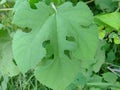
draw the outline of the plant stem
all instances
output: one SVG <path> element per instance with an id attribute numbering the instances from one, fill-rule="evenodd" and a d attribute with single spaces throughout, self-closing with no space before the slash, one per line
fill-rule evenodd
<path id="1" fill-rule="evenodd" d="M 94 83 L 87 83 L 88 86 L 93 86 L 106 87 L 113 87 L 120 88 L 120 86 L 118 85 L 113 84 L 109 83 L 105 83 L 99 82 L 98 83 L 96 82 Z"/>
<path id="2" fill-rule="evenodd" d="M 118 3 L 118 9 L 117 7 L 116 11 L 117 13 L 120 9 L 120 0 Z"/>
<path id="3" fill-rule="evenodd" d="M 90 0 L 84 3 L 88 4 L 94 2 L 96 0 Z"/>
<path id="4" fill-rule="evenodd" d="M 1 10 L 0 8 L 0 12 L 5 11 L 12 11 L 14 9 L 12 8 L 2 8 Z"/>
<path id="5" fill-rule="evenodd" d="M 120 77 L 120 76 L 116 71 L 116 69 L 113 69 L 109 67 L 107 67 L 108 69 L 109 70 L 115 74 L 116 75 Z"/>
<path id="6" fill-rule="evenodd" d="M 55 12 L 56 14 L 57 12 L 57 10 L 53 2 L 52 1 L 51 5 Z"/>
<path id="7" fill-rule="evenodd" d="M 113 67 L 120 68 L 120 66 L 116 65 L 112 63 L 105 62 L 106 65 L 109 65 Z"/>

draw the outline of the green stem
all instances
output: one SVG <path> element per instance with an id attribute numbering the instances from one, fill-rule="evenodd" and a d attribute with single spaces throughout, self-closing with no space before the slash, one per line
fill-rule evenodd
<path id="1" fill-rule="evenodd" d="M 57 12 L 57 10 L 53 2 L 52 1 L 51 5 L 55 12 L 56 14 Z"/>
<path id="2" fill-rule="evenodd" d="M 105 83 L 99 82 L 98 83 L 96 82 L 94 83 L 87 83 L 87 86 L 92 86 L 105 87 L 113 87 L 120 88 L 120 86 L 118 85 L 113 84 L 109 83 Z"/>
<path id="3" fill-rule="evenodd" d="M 94 2 L 96 0 L 90 0 L 84 3 L 88 4 Z"/>
<path id="4" fill-rule="evenodd" d="M 120 0 L 118 3 L 118 9 L 117 7 L 116 11 L 117 13 L 120 9 Z"/>
<path id="5" fill-rule="evenodd" d="M 12 8 L 2 8 L 1 10 L 0 8 L 0 12 L 3 11 L 12 11 L 14 9 Z"/>

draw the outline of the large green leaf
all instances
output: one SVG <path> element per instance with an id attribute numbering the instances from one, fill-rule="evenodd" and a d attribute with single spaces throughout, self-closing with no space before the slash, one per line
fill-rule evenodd
<path id="1" fill-rule="evenodd" d="M 36 10 L 31 9 L 28 2 L 25 0 L 20 2 L 20 0 L 16 3 L 15 8 L 15 15 L 13 20 L 13 24 L 14 23 L 22 27 L 28 27 L 32 29 L 32 31 L 28 33 L 27 33 L 21 31 L 17 31 L 14 37 L 13 42 L 13 52 L 15 60 L 18 66 L 24 74 L 27 70 L 35 68 L 35 75 L 38 80 L 42 83 L 55 90 L 64 90 L 74 79 L 77 74 L 81 68 L 82 67 L 87 68 L 95 62 L 94 60 L 94 56 L 96 52 L 97 44 L 98 40 L 97 33 L 97 28 L 95 24 L 94 26 L 93 17 L 91 12 L 89 9 L 84 3 L 80 2 L 74 8 L 70 2 L 65 3 L 57 8 L 57 11 L 54 11 L 52 7 L 46 5 L 42 2 L 36 4 L 37 8 Z"/>
<path id="2" fill-rule="evenodd" d="M 1 71 L 3 75 L 7 75 L 12 76 L 16 75 L 20 72 L 19 71 L 17 67 L 13 62 L 12 47 L 11 39 L 7 32 L 7 31 L 0 30 L 0 71 Z"/>
<path id="3" fill-rule="evenodd" d="M 35 10 L 31 9 L 29 5 L 29 3 L 24 0 L 23 1 L 23 2 L 18 1 L 16 4 L 15 8 L 16 10 L 16 14 L 15 14 L 13 22 L 18 25 L 22 27 L 29 27 L 33 29 L 33 31 L 28 34 L 29 33 L 24 33 L 20 31 L 17 32 L 14 37 L 13 44 L 13 51 L 14 57 L 16 60 L 16 61 L 22 72 L 26 72 L 29 69 L 35 66 L 36 66 L 45 55 L 46 53 L 45 49 L 42 45 L 43 41 L 47 40 L 48 35 L 49 31 L 43 31 L 39 29 L 46 24 L 43 23 L 48 19 L 51 9 L 43 3 L 42 3 L 38 5 L 39 9 Z M 50 27 L 45 27 L 48 28 Z M 45 33 L 43 34 L 40 33 Z M 39 13 L 41 14 L 38 14 Z M 21 16 L 22 15 L 24 16 Z"/>

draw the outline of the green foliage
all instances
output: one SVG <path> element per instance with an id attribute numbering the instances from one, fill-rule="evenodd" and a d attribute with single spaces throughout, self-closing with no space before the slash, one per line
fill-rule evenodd
<path id="1" fill-rule="evenodd" d="M 36 9 L 35 3 L 37 3 L 41 0 L 29 0 L 30 6 L 35 9 Z"/>
<path id="2" fill-rule="evenodd" d="M 103 76 L 104 80 L 111 83 L 115 83 L 118 77 L 114 74 L 110 72 L 107 72 L 103 74 Z"/>
<path id="3" fill-rule="evenodd" d="M 120 6 L 120 0 L 59 0 L 2 0 L 0 3 L 0 65 L 0 90 L 62 90 L 120 90 L 120 62 L 119 64 L 120 56 L 120 37 L 119 39 L 120 31 L 120 12 L 119 14 Z"/>
<path id="4" fill-rule="evenodd" d="M 113 41 L 115 44 L 120 44 L 120 41 L 119 36 L 116 32 L 118 32 L 119 32 L 120 28 L 119 24 L 120 22 L 120 13 L 118 12 L 115 12 L 111 13 L 103 15 L 99 15 L 95 16 L 95 20 L 98 25 L 102 25 L 105 29 L 104 31 L 102 30 L 100 30 L 100 34 L 101 36 L 99 37 L 104 38 L 106 33 L 110 33 L 109 36 L 109 43 L 110 41 L 111 43 L 113 38 Z M 111 32 L 113 31 L 117 31 L 115 32 Z"/>
<path id="5" fill-rule="evenodd" d="M 99 72 L 102 65 L 105 61 L 105 52 L 106 51 L 102 50 L 102 46 L 106 43 L 104 41 L 100 41 L 99 43 L 99 47 L 98 45 L 97 51 L 95 57 L 95 61 L 96 61 L 94 65 L 93 66 L 93 71 L 97 73 L 98 72 Z"/>
<path id="6" fill-rule="evenodd" d="M 116 12 L 112 12 L 114 13 L 111 13 L 103 15 L 99 15 L 94 18 L 105 24 L 116 30 L 119 30 L 120 28 L 119 24 L 120 22 L 120 13 Z"/>
<path id="7" fill-rule="evenodd" d="M 4 75 L 6 76 L 3 76 L 4 79 L 1 83 L 0 89 L 2 90 L 6 90 L 7 89 L 8 77 L 9 76 Z"/>
<path id="8" fill-rule="evenodd" d="M 1 49 L 0 47 L 0 70 L 3 75 L 6 75 L 13 76 L 19 73 L 18 70 L 18 69 L 15 65 L 12 60 L 13 58 L 12 52 L 11 39 L 7 32 L 8 31 L 0 30 L 0 43 L 1 41 L 0 45 Z"/>
<path id="9" fill-rule="evenodd" d="M 0 3 L 0 5 L 6 3 L 7 1 L 11 2 L 15 2 L 15 0 L 1 0 Z"/>
<path id="10" fill-rule="evenodd" d="M 18 66 L 23 73 L 24 73 L 30 69 L 34 69 L 37 66 L 35 73 L 36 78 L 42 82 L 44 84 L 54 89 L 55 90 L 62 90 L 72 82 L 74 78 L 82 67 L 85 68 L 89 68 L 89 66 L 95 62 L 94 60 L 94 56 L 96 51 L 98 39 L 97 36 L 97 30 L 96 25 L 92 24 L 93 20 L 93 17 L 91 12 L 87 6 L 83 3 L 81 2 L 75 7 L 72 6 L 71 3 L 65 3 L 57 8 L 57 11 L 52 9 L 52 7 L 49 7 L 43 3 L 42 2 L 37 4 L 37 9 L 38 10 L 34 11 L 29 7 L 29 2 L 25 1 L 20 3 L 19 7 L 15 8 L 15 17 L 14 15 L 13 23 L 14 23 L 22 27 L 27 27 L 32 28 L 32 31 L 29 33 L 19 31 L 18 30 L 14 36 L 13 43 L 13 51 L 14 57 Z M 83 8 L 87 10 L 83 11 Z M 76 18 L 71 18 L 71 17 L 75 17 Z M 25 16 L 21 15 L 25 14 Z M 80 14 L 83 13 L 83 15 Z M 87 19 L 86 21 L 84 20 Z M 90 46 L 92 45 L 93 47 Z M 23 54 L 21 53 L 24 52 Z"/>
<path id="11" fill-rule="evenodd" d="M 115 10 L 117 6 L 117 3 L 115 1 L 111 0 L 95 0 L 95 4 L 98 8 L 99 9 L 105 12 L 111 12 Z"/>

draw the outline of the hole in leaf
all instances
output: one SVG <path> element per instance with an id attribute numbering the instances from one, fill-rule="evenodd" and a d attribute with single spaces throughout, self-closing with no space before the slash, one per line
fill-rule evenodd
<path id="1" fill-rule="evenodd" d="M 0 79 L 0 86 L 1 84 L 4 80 L 3 75 Z"/>
<path id="2" fill-rule="evenodd" d="M 31 32 L 33 30 L 27 27 L 26 28 L 22 28 L 23 31 L 27 33 Z"/>
<path id="3" fill-rule="evenodd" d="M 52 59 L 50 60 L 54 59 L 54 54 L 50 54 L 52 55 L 47 55 L 42 59 Z"/>
<path id="4" fill-rule="evenodd" d="M 70 52 L 69 50 L 64 50 L 64 54 L 70 59 L 71 59 Z"/>
<path id="5" fill-rule="evenodd" d="M 17 65 L 16 61 L 14 59 L 12 60 L 15 65 Z"/>
<path id="6" fill-rule="evenodd" d="M 72 36 L 66 36 L 66 40 L 71 41 L 75 41 L 75 38 Z"/>
<path id="7" fill-rule="evenodd" d="M 47 40 L 43 42 L 42 46 L 43 46 L 45 49 L 46 45 L 50 44 L 50 40 Z"/>
<path id="8" fill-rule="evenodd" d="M 30 7 L 33 9 L 37 9 L 36 5 L 34 4 L 37 3 L 41 0 L 29 0 Z"/>
<path id="9" fill-rule="evenodd" d="M 30 4 L 30 6 L 32 9 L 36 9 L 38 8 L 34 5 L 36 4 Z"/>
<path id="10" fill-rule="evenodd" d="M 53 54 L 48 58 L 50 59 L 54 59 L 54 54 Z"/>
<path id="11" fill-rule="evenodd" d="M 79 25 L 83 28 L 89 28 L 90 25 L 84 26 L 86 25 Z"/>

